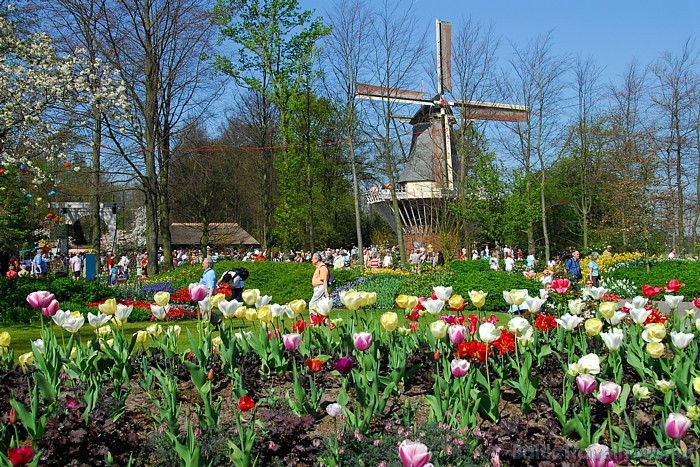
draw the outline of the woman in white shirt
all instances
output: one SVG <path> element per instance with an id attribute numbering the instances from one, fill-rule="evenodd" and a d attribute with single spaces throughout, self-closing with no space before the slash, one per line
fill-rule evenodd
<path id="1" fill-rule="evenodd" d="M 512 272 L 513 270 L 514 264 L 515 262 L 513 258 L 510 254 L 511 253 L 506 253 L 506 256 L 504 261 L 505 265 L 505 271 L 508 272 Z"/>

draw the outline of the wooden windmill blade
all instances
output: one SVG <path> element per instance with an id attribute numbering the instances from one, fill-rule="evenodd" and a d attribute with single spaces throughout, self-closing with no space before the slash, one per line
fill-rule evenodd
<path id="1" fill-rule="evenodd" d="M 438 19 L 436 23 L 437 65 L 438 83 L 438 93 L 441 95 L 451 92 L 452 88 L 451 73 L 451 23 L 442 21 Z"/>
<path id="2" fill-rule="evenodd" d="M 374 85 L 357 83 L 355 97 L 373 100 L 389 100 L 397 102 L 425 105 L 433 105 L 433 99 L 426 99 L 424 92 L 393 88 L 389 88 Z"/>
<path id="3" fill-rule="evenodd" d="M 526 122 L 528 117 L 529 110 L 526 106 L 506 104 L 475 101 L 469 101 L 457 100 L 453 102 L 455 106 L 459 107 L 465 117 L 469 120 L 483 120 L 496 121 L 519 122 Z"/>

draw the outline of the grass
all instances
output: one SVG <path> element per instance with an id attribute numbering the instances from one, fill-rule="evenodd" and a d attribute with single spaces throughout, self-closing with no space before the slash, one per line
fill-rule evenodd
<path id="1" fill-rule="evenodd" d="M 40 337 L 41 327 L 40 323 L 32 324 L 2 325 L 0 332 L 7 331 L 11 337 L 9 349 L 14 351 L 15 359 L 20 355 L 31 351 L 31 342 Z M 178 342 L 178 350 L 182 352 L 189 348 L 187 329 L 196 335 L 198 322 L 194 320 L 172 321 L 158 322 L 163 326 L 177 325 L 181 327 L 181 332 Z M 406 321 L 401 310 L 382 310 L 364 311 L 357 311 L 357 316 L 360 320 L 377 319 L 386 311 L 396 311 L 399 315 L 399 324 L 403 325 Z M 124 325 L 125 334 L 129 338 L 139 330 L 143 330 L 155 322 L 129 322 Z M 77 334 L 83 340 L 91 339 L 95 335 L 92 327 L 86 323 Z M 355 315 L 352 311 L 342 310 L 334 310 L 329 318 L 334 319 L 341 318 L 345 320 Z M 251 322 L 238 319 L 232 319 L 234 328 L 247 329 L 254 326 Z M 507 313 L 494 313 L 498 319 L 498 325 L 504 325 L 512 316 Z M 283 328 L 289 329 L 294 324 L 294 320 L 286 319 L 281 323 Z M 51 328 L 57 336 L 61 335 L 62 329 L 52 323 Z M 426 314 L 427 320 L 431 322 L 438 318 Z M 309 320 L 308 311 L 301 316 L 308 321 Z M 66 339 L 71 335 L 64 332 Z"/>

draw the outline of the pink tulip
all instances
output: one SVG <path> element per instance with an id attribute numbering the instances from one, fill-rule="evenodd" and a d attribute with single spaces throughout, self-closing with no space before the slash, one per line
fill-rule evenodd
<path id="1" fill-rule="evenodd" d="M 610 451 L 607 446 L 595 443 L 590 445 L 586 448 L 586 455 L 588 467 L 605 467 L 614 466 L 614 462 L 610 458 Z"/>
<path id="2" fill-rule="evenodd" d="M 576 377 L 576 383 L 578 388 L 581 393 L 588 395 L 592 394 L 595 391 L 597 384 L 596 380 L 594 376 L 590 374 L 581 374 Z"/>
<path id="3" fill-rule="evenodd" d="M 399 456 L 404 467 L 424 467 L 430 461 L 432 454 L 424 444 L 406 439 L 399 445 Z"/>
<path id="4" fill-rule="evenodd" d="M 467 330 L 465 326 L 461 325 L 451 325 L 448 330 L 449 338 L 453 345 L 457 345 L 463 342 L 465 338 Z"/>
<path id="5" fill-rule="evenodd" d="M 54 295 L 46 291 L 37 291 L 29 294 L 26 298 L 31 307 L 36 309 L 48 307 L 51 302 L 55 298 Z"/>
<path id="6" fill-rule="evenodd" d="M 47 306 L 43 307 L 42 306 L 41 312 L 43 316 L 45 316 L 49 317 L 54 316 L 59 309 L 59 303 L 57 300 L 53 299 Z"/>
<path id="7" fill-rule="evenodd" d="M 365 351 L 371 346 L 372 342 L 372 337 L 371 333 L 365 332 L 362 332 L 353 334 L 353 339 L 355 347 L 360 351 Z"/>
<path id="8" fill-rule="evenodd" d="M 621 390 L 621 386 L 613 382 L 609 381 L 605 381 L 599 385 L 599 392 L 597 396 L 597 400 L 604 404 L 610 404 L 616 401 L 620 394 Z"/>
<path id="9" fill-rule="evenodd" d="M 468 373 L 470 366 L 469 361 L 462 359 L 456 359 L 451 361 L 451 370 L 454 377 L 459 378 L 463 377 Z"/>
<path id="10" fill-rule="evenodd" d="M 299 348 L 301 340 L 301 335 L 297 333 L 289 333 L 291 334 L 286 334 L 282 336 L 283 343 L 286 349 L 290 351 L 295 351 Z"/>
<path id="11" fill-rule="evenodd" d="M 198 302 L 204 300 L 208 294 L 206 286 L 202 284 L 192 283 L 189 286 L 189 290 L 190 296 L 192 301 Z"/>
<path id="12" fill-rule="evenodd" d="M 679 439 L 683 438 L 686 434 L 692 423 L 689 418 L 679 413 L 671 413 L 668 418 L 665 426 L 667 435 L 674 439 Z"/>

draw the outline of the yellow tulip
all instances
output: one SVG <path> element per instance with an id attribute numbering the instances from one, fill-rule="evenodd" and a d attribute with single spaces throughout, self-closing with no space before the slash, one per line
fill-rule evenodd
<path id="1" fill-rule="evenodd" d="M 355 311 L 359 309 L 362 305 L 362 298 L 360 293 L 351 290 L 342 295 L 342 300 L 348 310 Z"/>
<path id="2" fill-rule="evenodd" d="M 409 296 L 401 294 L 396 297 L 395 301 L 397 305 L 398 306 L 403 309 L 409 308 L 408 307 L 408 300 Z"/>
<path id="3" fill-rule="evenodd" d="M 159 306 L 164 307 L 169 304 L 170 298 L 170 293 L 165 291 L 161 291 L 154 294 L 154 299 L 155 303 Z"/>
<path id="4" fill-rule="evenodd" d="M 666 329 L 663 323 L 654 323 L 646 326 L 644 331 L 642 332 L 642 336 L 643 340 L 647 342 L 658 343 L 662 341 L 666 336 Z"/>
<path id="5" fill-rule="evenodd" d="M 473 305 L 477 308 L 481 308 L 485 305 L 485 301 L 487 294 L 482 291 L 475 291 L 473 290 L 469 292 L 469 297 Z M 523 297 L 523 301 L 524 299 L 526 297 Z"/>
<path id="6" fill-rule="evenodd" d="M 212 345 L 217 347 L 223 344 L 222 340 L 220 336 L 215 336 L 217 337 L 212 338 Z"/>
<path id="7" fill-rule="evenodd" d="M 665 347 L 663 343 L 659 342 L 651 342 L 647 344 L 647 351 L 652 358 L 657 359 L 661 357 L 665 352 Z"/>
<path id="8" fill-rule="evenodd" d="M 19 364 L 24 368 L 28 365 L 30 365 L 34 364 L 34 356 L 32 352 L 28 352 L 19 356 L 18 359 Z"/>
<path id="9" fill-rule="evenodd" d="M 11 337 L 9 333 L 7 332 L 3 332 L 1 333 L 0 334 L 0 347 L 7 347 L 9 346 L 11 341 Z"/>
<path id="10" fill-rule="evenodd" d="M 455 310 L 461 310 L 464 303 L 464 298 L 460 295 L 456 294 L 451 296 L 448 302 L 449 306 Z"/>
<path id="11" fill-rule="evenodd" d="M 272 312 L 269 306 L 265 306 L 257 310 L 257 319 L 264 323 L 270 323 L 272 320 Z"/>
<path id="12" fill-rule="evenodd" d="M 369 299 L 369 292 L 364 291 L 360 291 L 359 293 L 358 291 L 360 309 L 361 308 L 365 307 L 368 305 Z"/>
<path id="13" fill-rule="evenodd" d="M 247 308 L 243 306 L 239 306 L 234 313 L 234 317 L 239 318 L 237 319 L 242 319 L 246 318 Z"/>
<path id="14" fill-rule="evenodd" d="M 95 332 L 98 337 L 102 337 L 106 335 L 110 335 L 112 331 L 110 326 L 109 325 L 105 325 L 95 329 Z"/>
<path id="15" fill-rule="evenodd" d="M 520 306 L 525 300 L 528 296 L 528 289 L 514 289 L 509 291 L 509 295 L 513 305 Z"/>
<path id="16" fill-rule="evenodd" d="M 380 321 L 383 328 L 389 332 L 393 332 L 398 326 L 398 317 L 397 313 L 393 312 L 386 312 L 381 316 Z"/>
<path id="17" fill-rule="evenodd" d="M 140 330 L 136 332 L 136 343 L 139 344 L 144 344 L 148 335 L 147 331 L 143 330 Z"/>
<path id="18" fill-rule="evenodd" d="M 700 408 L 696 405 L 692 405 L 687 408 L 687 415 L 690 420 L 696 422 L 700 419 Z"/>
<path id="19" fill-rule="evenodd" d="M 160 336 L 162 332 L 162 326 L 158 324 L 153 324 L 149 326 L 148 326 L 146 330 L 151 336 Z"/>
<path id="20" fill-rule="evenodd" d="M 254 321 L 256 320 L 258 316 L 257 314 L 257 310 L 253 308 L 246 308 L 245 315 L 245 319 L 249 321 Z"/>
<path id="21" fill-rule="evenodd" d="M 585 326 L 586 333 L 589 337 L 593 337 L 597 335 L 601 332 L 603 325 L 602 321 L 597 318 L 592 318 L 585 321 L 584 328 Z"/>
<path id="22" fill-rule="evenodd" d="M 218 305 L 221 301 L 226 299 L 225 293 L 224 295 L 222 292 L 211 297 L 210 302 L 212 306 L 214 306 L 218 307 Z"/>
<path id="23" fill-rule="evenodd" d="M 371 306 L 376 304 L 377 297 L 377 293 L 375 292 L 369 292 L 367 295 L 367 305 Z"/>
<path id="24" fill-rule="evenodd" d="M 290 302 L 289 301 L 288 307 L 297 315 L 301 314 L 306 308 L 307 304 L 305 300 L 301 299 L 297 299 Z"/>
<path id="25" fill-rule="evenodd" d="M 175 326 L 170 326 L 167 328 L 166 329 L 166 333 L 173 333 L 176 338 L 179 337 L 179 336 L 181 332 L 181 327 L 177 325 L 173 325 Z"/>
<path id="26" fill-rule="evenodd" d="M 693 378 L 692 382 L 693 388 L 696 394 L 700 395 L 700 376 L 698 377 Z"/>
<path id="27" fill-rule="evenodd" d="M 411 310 L 413 310 L 417 305 L 419 301 L 417 296 L 409 296 L 408 299 L 407 304 L 407 308 Z"/>
<path id="28" fill-rule="evenodd" d="M 98 306 L 99 311 L 106 315 L 114 315 L 116 312 L 117 308 L 117 304 L 116 299 L 112 298 L 108 299 L 103 303 Z"/>
<path id="29" fill-rule="evenodd" d="M 614 315 L 618 307 L 616 302 L 608 301 L 600 303 L 599 309 L 602 316 L 606 319 L 611 319 Z"/>
<path id="30" fill-rule="evenodd" d="M 438 320 L 431 323 L 430 328 L 432 335 L 437 339 L 443 339 L 446 335 L 448 326 L 443 320 Z"/>
<path id="31" fill-rule="evenodd" d="M 258 299 L 260 295 L 260 291 L 257 289 L 247 289 L 242 292 L 242 297 L 245 303 L 249 306 L 254 306 Z"/>

